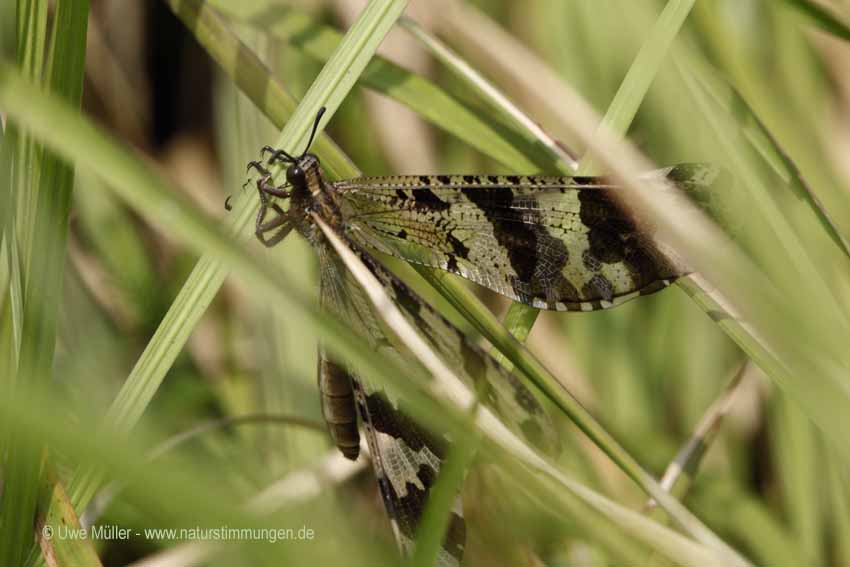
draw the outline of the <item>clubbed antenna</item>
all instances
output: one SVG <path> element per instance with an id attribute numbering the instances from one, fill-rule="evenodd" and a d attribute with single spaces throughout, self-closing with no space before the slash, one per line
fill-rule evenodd
<path id="1" fill-rule="evenodd" d="M 302 158 L 308 151 L 311 146 L 319 126 L 321 119 L 326 111 L 326 107 L 322 106 L 319 110 L 315 119 L 310 137 L 307 146 L 302 154 Z"/>

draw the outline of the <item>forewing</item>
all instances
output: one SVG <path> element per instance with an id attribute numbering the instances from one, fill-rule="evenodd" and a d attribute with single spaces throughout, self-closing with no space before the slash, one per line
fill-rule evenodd
<path id="1" fill-rule="evenodd" d="M 360 178 L 339 183 L 335 186 L 345 207 L 345 215 L 350 237 L 363 244 L 407 260 L 441 268 L 467 278 L 515 300 L 539 308 L 559 310 L 592 310 L 613 306 L 638 295 L 656 292 L 690 270 L 660 252 L 652 236 L 652 227 L 635 221 L 612 195 L 618 189 L 602 177 L 570 177 L 447 175 Z M 713 167 L 688 163 L 654 172 L 649 176 L 668 179 L 691 193 L 713 185 L 720 173 Z"/>

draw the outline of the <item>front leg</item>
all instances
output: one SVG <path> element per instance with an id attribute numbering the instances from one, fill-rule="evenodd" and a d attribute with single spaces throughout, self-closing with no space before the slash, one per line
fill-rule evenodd
<path id="1" fill-rule="evenodd" d="M 279 226 L 281 227 L 276 234 L 270 238 L 266 238 L 266 232 L 257 232 L 256 234 L 259 241 L 266 247 L 271 248 L 286 238 L 286 236 L 292 231 L 292 225 L 287 217 L 279 217 L 268 223 L 269 226 L 275 223 L 269 230 L 270 231 Z"/>
<path id="2" fill-rule="evenodd" d="M 255 226 L 255 234 L 258 240 L 266 247 L 272 247 L 284 239 L 288 234 L 292 228 L 288 214 L 276 204 L 268 202 L 267 198 L 261 194 L 262 203 L 258 211 Z M 273 209 L 278 216 L 269 221 L 264 221 L 269 208 Z M 268 239 L 266 234 L 279 229 L 275 235 Z"/>
<path id="3" fill-rule="evenodd" d="M 262 175 L 256 182 L 260 204 L 255 223 L 255 234 L 259 241 L 267 247 L 271 247 L 283 240 L 293 228 L 287 213 L 269 197 L 290 198 L 290 193 L 285 186 L 276 187 L 271 182 L 271 172 L 258 161 L 253 161 L 248 164 L 248 170 L 255 169 Z M 264 220 L 270 208 L 274 210 L 277 216 L 269 221 Z M 271 238 L 267 238 L 267 234 L 276 230 L 277 231 Z"/>
<path id="4" fill-rule="evenodd" d="M 277 186 L 277 187 L 268 182 L 263 183 L 258 183 L 258 188 L 261 194 L 269 195 L 280 198 L 284 199 L 289 198 L 291 194 L 288 189 L 288 185 Z"/>
<path id="5" fill-rule="evenodd" d="M 247 167 L 248 172 L 253 169 L 259 172 L 261 176 L 258 180 L 256 185 L 260 193 L 261 200 L 264 193 L 280 198 L 289 198 L 290 194 L 287 189 L 288 185 L 275 186 L 271 183 L 272 173 L 259 161 L 250 161 Z M 268 162 L 273 163 L 274 154 Z M 264 148 L 264 153 L 267 148 Z"/>

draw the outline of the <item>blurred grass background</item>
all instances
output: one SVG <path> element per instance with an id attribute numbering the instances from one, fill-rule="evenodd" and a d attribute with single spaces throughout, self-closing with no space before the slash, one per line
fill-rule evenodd
<path id="1" fill-rule="evenodd" d="M 258 521 L 239 505 L 293 471 L 310 470 L 333 453 L 324 434 L 295 423 L 260 419 L 263 415 L 319 421 L 315 376 L 316 330 L 311 322 L 268 301 L 234 276 L 229 278 L 191 334 L 125 447 L 115 439 L 95 440 L 93 434 L 199 257 L 107 191 L 91 189 L 104 180 L 78 169 L 68 211 L 67 241 L 47 196 L 63 187 L 62 168 L 6 116 L 4 138 L 3 236 L 0 308 L 3 392 L 12 392 L 17 367 L 46 391 L 51 403 L 31 401 L 26 410 L 78 435 L 76 442 L 50 444 L 48 464 L 39 463 L 40 444 L 4 424 L 3 508 L 0 557 L 21 564 L 32 536 L 12 495 L 36 493 L 20 484 L 45 469 L 66 483 L 81 464 L 109 462 L 108 480 L 126 481 L 99 492 L 88 512 L 99 523 L 141 528 L 203 524 L 309 526 L 318 532 L 314 542 L 228 546 L 199 564 L 385 564 L 393 561 L 391 536 L 368 467 L 326 485 L 303 501 Z M 693 160 L 729 164 L 729 152 L 738 156 L 757 177 L 784 223 L 780 226 L 750 200 L 746 180 L 727 187 L 735 239 L 769 276 L 792 310 L 834 301 L 836 318 L 847 321 L 847 261 L 776 163 L 780 158 L 745 142 L 756 112 L 823 202 L 842 236 L 847 234 L 850 170 L 850 45 L 815 25 L 809 2 L 719 0 L 696 4 L 627 134 L 659 166 Z M 56 2 L 86 22 L 82 111 L 174 185 L 201 211 L 222 219 L 224 197 L 241 193 L 245 163 L 280 132 L 214 63 L 166 2 L 91 1 L 89 16 L 85 2 Z M 675 288 L 603 313 L 542 315 L 529 336 L 530 347 L 644 468 L 659 478 L 747 357 L 680 289 Z M 683 500 L 717 534 L 757 565 L 850 565 L 850 467 L 833 439 L 850 442 L 850 430 L 822 433 L 794 396 L 748 364 L 724 418 Z M 603 115 L 666 3 L 650 1 L 468 1 L 476 18 L 414 0 L 405 14 L 443 39 L 578 157 L 585 148 L 546 105 L 532 75 L 519 84 L 494 64 L 504 47 L 495 35 L 483 51 L 469 38 L 488 31 L 479 17 L 500 26 Z M 494 160 L 480 136 L 478 150 L 394 101 L 365 88 L 354 88 L 330 123 L 328 133 L 366 174 L 510 172 L 505 160 L 526 158 L 532 169 L 558 174 L 559 164 L 401 29 L 393 30 L 379 53 L 437 86 L 438 90 L 505 135 L 519 156 Z M 348 0 L 284 2 L 253 0 L 238 3 L 215 2 L 224 23 L 256 52 L 296 100 L 305 94 L 325 62 L 311 42 L 331 28 L 346 32 L 365 3 Z M 620 534 L 607 541 L 585 517 L 547 519 L 527 511 L 516 524 L 550 565 L 610 565 L 634 559 L 635 544 Z M 46 30 L 58 15 L 43 3 L 20 1 L 16 18 L 2 22 L 4 53 L 37 82 L 65 94 L 69 79 L 40 59 L 54 44 Z M 647 496 L 560 416 L 565 449 L 558 462 L 584 483 L 627 507 L 642 511 Z M 189 565 L 177 542 L 134 537 L 127 541 L 95 542 L 94 551 L 103 565 Z M 44 307 L 55 310 L 55 357 L 18 346 L 39 345 L 18 322 L 44 318 L 25 299 L 31 273 L 62 293 Z M 724 90 L 717 102 L 736 137 L 718 138 L 713 117 L 683 86 L 685 73 L 741 93 L 746 105 Z M 304 241 L 295 235 L 267 255 L 283 261 L 302 289 L 317 289 L 315 258 Z M 258 421 L 206 430 L 133 475 L 131 464 L 159 443 L 206 422 L 247 415 L 259 415 Z M 802 327 L 798 337 L 806 356 L 832 360 L 832 344 L 811 345 Z M 829 298 L 810 296 L 797 277 L 824 279 Z M 850 4 L 826 2 L 832 22 L 850 21 Z M 802 245 L 787 257 L 774 251 L 793 235 Z M 507 302 L 475 289 L 501 317 Z M 21 136 L 15 169 L 6 160 L 8 146 Z M 14 50 L 7 39 L 13 21 L 19 26 Z M 90 555 L 69 564 L 95 565 Z M 420 284 L 435 304 L 446 302 Z M 810 375 L 797 378 L 815 384 L 824 377 Z M 646 554 L 640 564 L 666 560 Z M 789 317 L 785 334 L 799 332 Z M 39 238 L 45 225 L 58 233 Z M 839 346 L 847 335 L 830 335 Z M 453 316 L 470 333 L 471 324 Z"/>

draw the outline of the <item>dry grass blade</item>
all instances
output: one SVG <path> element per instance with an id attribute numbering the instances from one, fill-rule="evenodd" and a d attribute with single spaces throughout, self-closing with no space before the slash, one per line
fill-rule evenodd
<path id="1" fill-rule="evenodd" d="M 409 19 L 402 19 L 399 24 L 407 30 L 449 68 L 454 71 L 457 77 L 469 84 L 479 93 L 495 108 L 506 115 L 522 128 L 538 139 L 557 161 L 557 164 L 563 172 L 569 174 L 574 172 L 578 165 L 576 160 L 563 145 L 551 136 L 537 123 L 487 79 L 437 38 L 429 34 L 413 21 Z"/>
<path id="2" fill-rule="evenodd" d="M 707 410 L 695 428 L 693 433 L 665 470 L 660 482 L 661 487 L 681 499 L 691 482 L 703 457 L 710 446 L 720 427 L 722 420 L 730 410 L 741 385 L 745 374 L 750 366 L 749 362 L 745 362 L 736 373 L 719 397 Z M 657 504 L 653 499 L 647 503 L 647 509 L 656 508 Z"/>

